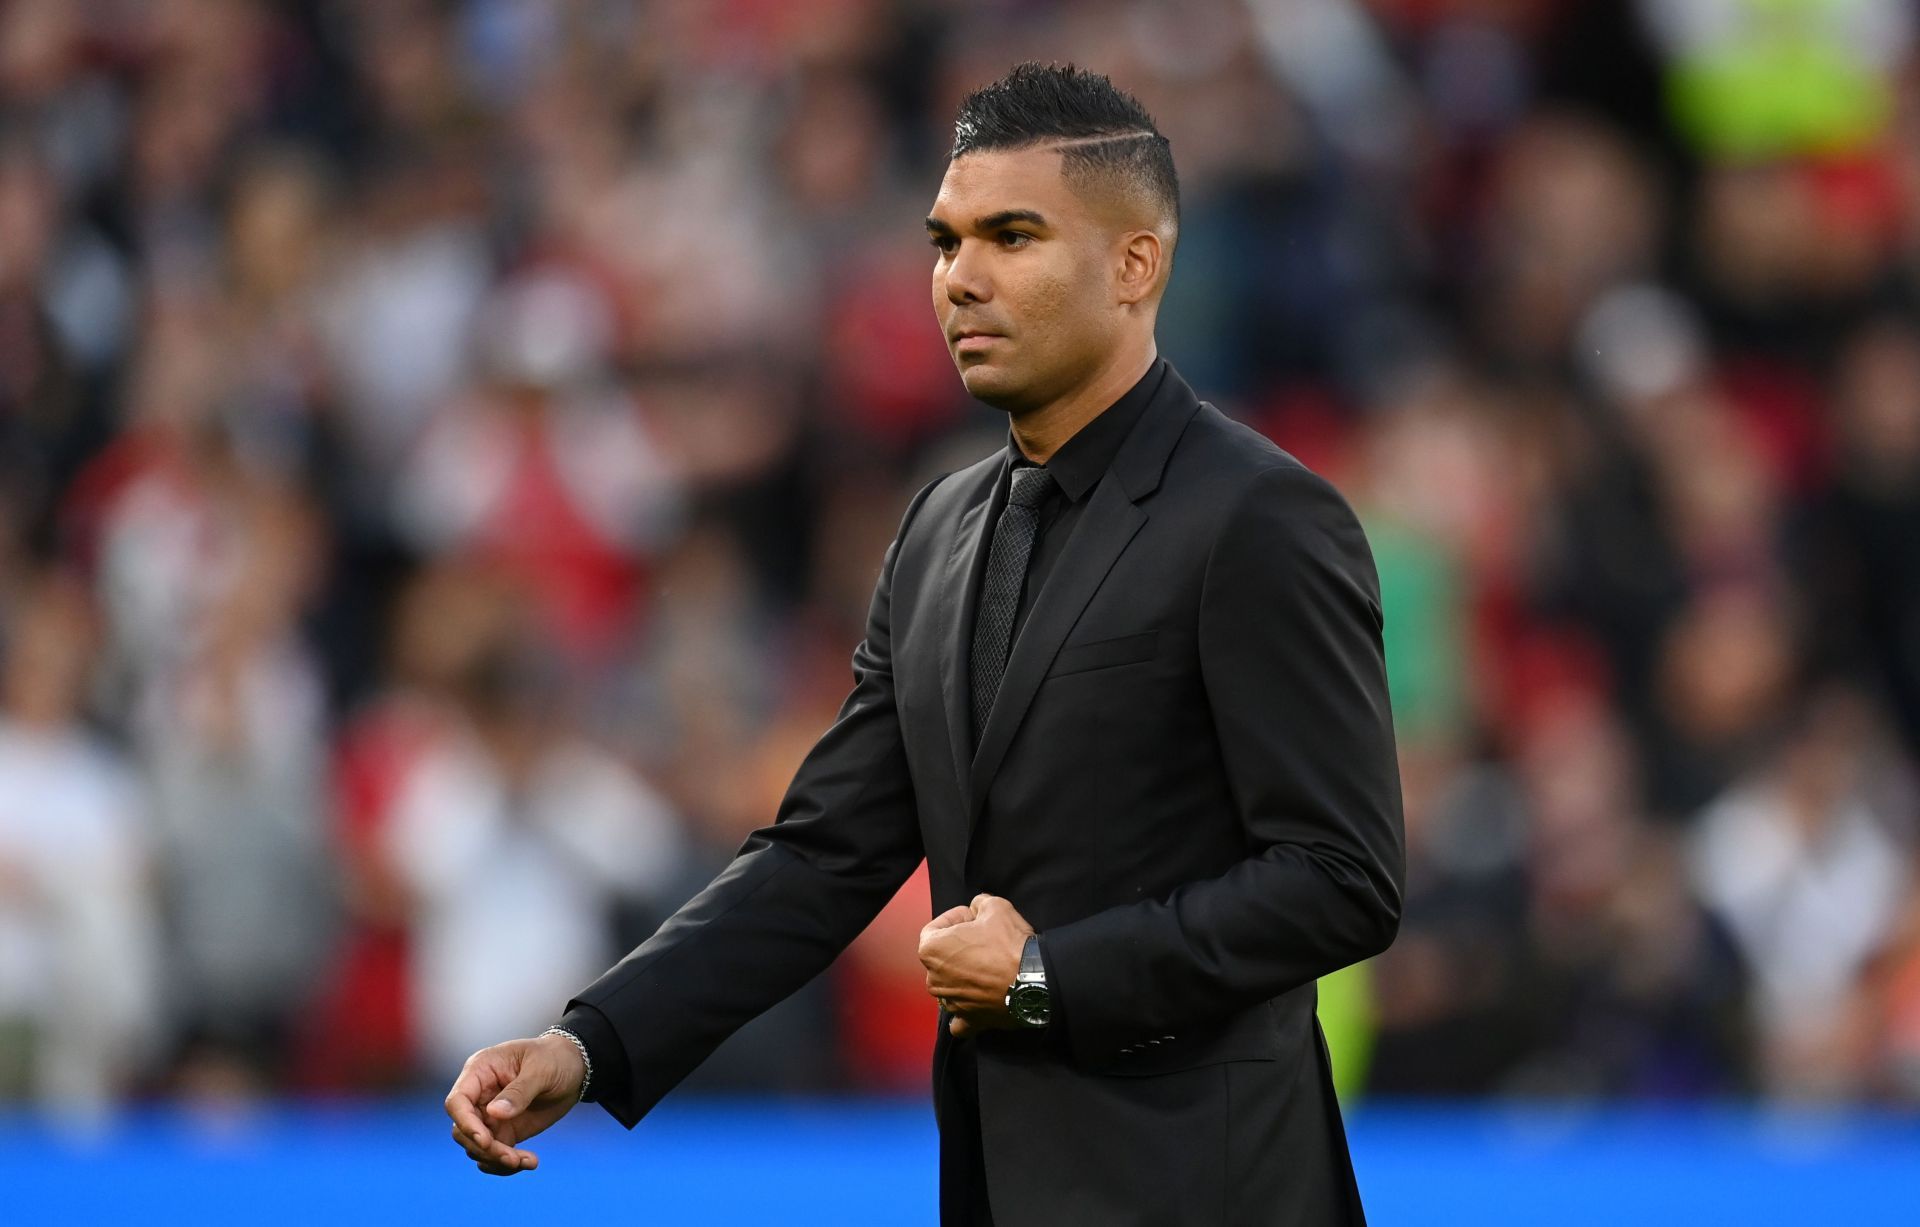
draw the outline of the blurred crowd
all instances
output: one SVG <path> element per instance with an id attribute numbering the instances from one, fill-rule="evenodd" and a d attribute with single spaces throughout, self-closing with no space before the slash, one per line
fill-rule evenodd
<path id="1" fill-rule="evenodd" d="M 1002 445 L 1005 418 L 965 399 L 932 320 L 920 219 L 938 183 L 958 97 L 1024 58 L 1075 60 L 1137 92 L 1173 141 L 1186 212 L 1160 344 L 1196 389 L 1335 480 L 1363 515 L 1380 569 L 1408 818 L 1408 904 L 1396 947 L 1328 987 L 1329 1029 L 1350 1092 L 1655 1097 L 1740 1095 L 1920 1102 L 1920 60 L 1915 7 L 1900 0 L 331 0 L 0 0 L 0 1097 L 90 1113 L 133 1097 L 441 1088 L 470 1050 L 539 1027 L 769 822 L 792 771 L 839 706 L 880 558 L 913 489 Z M 913 947 L 930 906 L 917 877 L 831 971 L 735 1038 L 695 1079 L 710 1089 L 924 1088 L 934 1020 Z"/>

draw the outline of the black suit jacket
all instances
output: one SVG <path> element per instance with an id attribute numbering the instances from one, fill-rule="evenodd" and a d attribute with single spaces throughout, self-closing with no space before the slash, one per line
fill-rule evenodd
<path id="1" fill-rule="evenodd" d="M 1377 579 L 1360 525 L 1334 488 L 1263 437 L 1205 404 L 1170 370 L 1095 490 L 1018 635 L 977 753 L 969 753 L 967 652 L 990 533 L 988 510 L 1002 452 L 918 491 L 882 563 L 864 640 L 853 653 L 854 689 L 797 773 L 772 824 L 751 835 L 732 864 L 649 939 L 568 1004 L 599 1010 L 619 1036 L 629 1076 L 607 1109 L 629 1128 L 736 1028 L 822 971 L 926 858 L 936 913 L 985 891 L 1008 898 L 1040 932 L 1065 1033 L 985 1032 L 976 1043 L 985 1168 L 999 1227 L 1075 1224 L 1325 1224 L 1363 1221 L 1314 1009 L 1316 977 L 1384 950 L 1397 930 L 1404 867 L 1400 797 L 1383 662 Z M 942 1067 L 954 1041 L 942 1030 L 936 1049 L 936 1113 L 949 1119 Z"/>

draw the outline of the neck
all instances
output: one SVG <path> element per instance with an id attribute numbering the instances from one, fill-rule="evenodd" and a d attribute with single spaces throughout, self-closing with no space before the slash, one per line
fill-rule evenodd
<path id="1" fill-rule="evenodd" d="M 1061 446 L 1089 422 L 1109 408 L 1139 381 L 1157 358 L 1157 347 L 1150 334 L 1142 347 L 1129 346 L 1119 350 L 1095 376 L 1058 400 L 1011 415 L 1010 430 L 1023 455 L 1035 463 L 1044 465 Z"/>

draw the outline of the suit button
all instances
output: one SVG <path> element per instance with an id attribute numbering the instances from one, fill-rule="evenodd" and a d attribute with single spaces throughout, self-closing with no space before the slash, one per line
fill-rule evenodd
<path id="1" fill-rule="evenodd" d="M 1173 1035 L 1167 1035 L 1160 1038 L 1166 1041 L 1174 1041 L 1177 1037 Z"/>

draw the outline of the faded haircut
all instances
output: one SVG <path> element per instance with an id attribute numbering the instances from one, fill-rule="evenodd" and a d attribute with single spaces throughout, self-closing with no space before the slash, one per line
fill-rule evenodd
<path id="1" fill-rule="evenodd" d="M 1030 61 L 1016 66 L 1004 77 L 969 94 L 959 105 L 950 160 L 977 151 L 1018 149 L 1040 144 L 1059 145 L 1063 156 L 1063 175 L 1078 190 L 1117 185 L 1140 192 L 1178 226 L 1179 188 L 1169 142 L 1137 99 L 1113 85 L 1107 76 L 1066 65 L 1046 65 Z"/>

